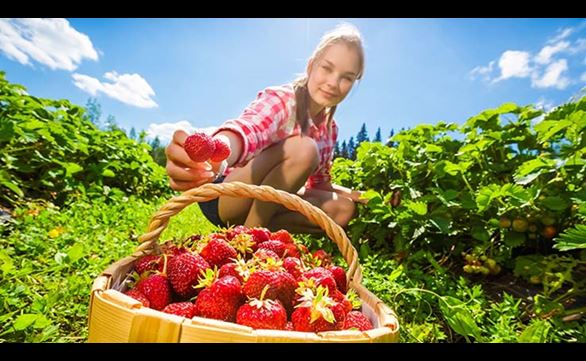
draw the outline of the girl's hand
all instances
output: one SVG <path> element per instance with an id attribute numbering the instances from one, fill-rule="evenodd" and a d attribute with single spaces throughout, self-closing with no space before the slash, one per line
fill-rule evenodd
<path id="1" fill-rule="evenodd" d="M 367 204 L 369 200 L 367 199 L 362 198 L 362 196 L 364 193 L 363 191 L 355 190 L 354 189 L 351 193 L 351 199 L 355 202 L 363 204 Z"/>
<path id="2" fill-rule="evenodd" d="M 172 141 L 167 147 L 165 152 L 167 157 L 166 170 L 170 178 L 170 185 L 173 190 L 182 191 L 190 189 L 210 182 L 214 180 L 217 172 L 220 167 L 221 162 L 211 164 L 208 162 L 195 162 L 189 158 L 184 148 L 184 143 L 189 134 L 182 130 L 178 130 L 174 132 Z"/>

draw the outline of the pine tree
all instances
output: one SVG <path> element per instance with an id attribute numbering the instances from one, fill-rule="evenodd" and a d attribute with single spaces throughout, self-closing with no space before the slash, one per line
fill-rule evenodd
<path id="1" fill-rule="evenodd" d="M 348 149 L 347 144 L 345 139 L 342 143 L 340 152 L 340 156 L 347 159 L 349 158 L 348 151 Z"/>
<path id="2" fill-rule="evenodd" d="M 394 135 L 394 129 L 391 129 L 391 131 L 387 140 L 386 145 L 390 147 L 394 147 L 395 146 L 394 142 L 391 141 L 391 139 Z"/>
<path id="3" fill-rule="evenodd" d="M 129 133 L 129 138 L 135 140 L 137 139 L 137 135 L 136 131 L 134 127 L 131 127 L 131 129 Z"/>
<path id="4" fill-rule="evenodd" d="M 351 137 L 348 142 L 348 159 L 355 160 L 355 155 L 356 147 L 353 136 Z"/>
<path id="5" fill-rule="evenodd" d="M 336 141 L 334 149 L 333 156 L 334 159 L 339 157 L 341 156 L 340 152 L 339 143 L 340 142 Z"/>
<path id="6" fill-rule="evenodd" d="M 165 148 L 161 143 L 159 136 L 156 136 L 150 143 L 151 149 L 150 153 L 155 162 L 164 167 L 166 165 L 166 161 Z"/>
<path id="7" fill-rule="evenodd" d="M 85 108 L 86 110 L 86 114 L 85 116 L 95 125 L 99 128 L 100 126 L 100 118 L 102 113 L 101 106 L 97 99 L 98 98 L 91 97 L 87 100 Z"/>
<path id="8" fill-rule="evenodd" d="M 120 130 L 120 129 L 117 124 L 115 116 L 109 114 L 106 121 L 106 129 L 111 131 L 116 130 Z"/>
<path id="9" fill-rule="evenodd" d="M 359 146 L 362 142 L 367 141 L 368 143 L 369 139 L 365 123 L 363 123 L 361 128 L 357 135 L 356 140 L 356 146 Z"/>
<path id="10" fill-rule="evenodd" d="M 381 128 L 379 127 L 378 127 L 376 132 L 375 137 L 373 141 L 376 142 L 382 142 L 381 132 Z"/>

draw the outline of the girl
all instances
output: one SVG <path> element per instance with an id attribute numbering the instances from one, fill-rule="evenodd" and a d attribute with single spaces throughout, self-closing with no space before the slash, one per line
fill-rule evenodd
<path id="1" fill-rule="evenodd" d="M 224 122 L 212 135 L 228 144 L 231 152 L 227 160 L 219 163 L 193 162 L 182 147 L 188 134 L 180 129 L 175 132 L 172 143 L 166 148 L 167 162 L 166 170 L 170 178 L 170 185 L 175 190 L 186 190 L 210 182 L 228 182 L 237 181 L 258 185 L 266 185 L 297 194 L 314 205 L 320 208 L 342 227 L 346 227 L 355 214 L 355 202 L 367 202 L 360 198 L 362 192 L 353 190 L 331 183 L 330 171 L 338 129 L 333 117 L 337 106 L 348 94 L 356 81 L 362 77 L 364 70 L 364 53 L 360 33 L 352 25 L 342 25 L 324 35 L 308 61 L 305 74 L 290 84 L 263 89 L 238 118 Z M 321 229 L 301 215 L 275 203 L 221 196 L 217 199 L 199 204 L 203 212 L 210 221 L 219 226 L 242 224 L 249 227 L 262 226 L 273 230 L 286 229 L 294 233 L 322 233 Z"/>

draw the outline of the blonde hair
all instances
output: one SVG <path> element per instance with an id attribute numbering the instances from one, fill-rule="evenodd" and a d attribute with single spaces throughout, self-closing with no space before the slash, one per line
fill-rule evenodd
<path id="1" fill-rule="evenodd" d="M 308 61 L 314 64 L 319 61 L 327 49 L 332 45 L 342 43 L 356 50 L 359 58 L 359 68 L 356 79 L 361 79 L 363 75 L 365 66 L 365 61 L 363 44 L 361 35 L 357 28 L 351 24 L 343 23 L 332 30 L 324 34 Z M 293 81 L 293 87 L 295 92 L 296 102 L 296 121 L 301 127 L 302 133 L 306 134 L 309 124 L 309 94 L 307 86 L 308 82 L 308 74 L 306 72 Z M 331 130 L 331 124 L 337 105 L 329 109 L 327 121 L 328 130 Z"/>

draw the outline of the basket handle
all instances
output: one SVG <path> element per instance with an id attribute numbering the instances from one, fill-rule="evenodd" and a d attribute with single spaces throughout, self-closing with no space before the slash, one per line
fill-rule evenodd
<path id="1" fill-rule="evenodd" d="M 293 211 L 297 211 L 322 228 L 330 239 L 334 241 L 348 265 L 347 278 L 349 282 L 353 281 L 358 284 L 363 280 L 357 252 L 348 239 L 343 229 L 332 220 L 324 211 L 298 196 L 266 185 L 258 186 L 236 181 L 216 184 L 208 183 L 186 191 L 180 195 L 172 198 L 165 204 L 151 217 L 147 232 L 139 237 L 139 245 L 136 253 L 158 247 L 158 240 L 160 235 L 168 225 L 169 218 L 175 215 L 189 205 L 196 202 L 203 202 L 224 196 L 256 199 L 262 201 L 269 201 L 280 204 Z"/>

